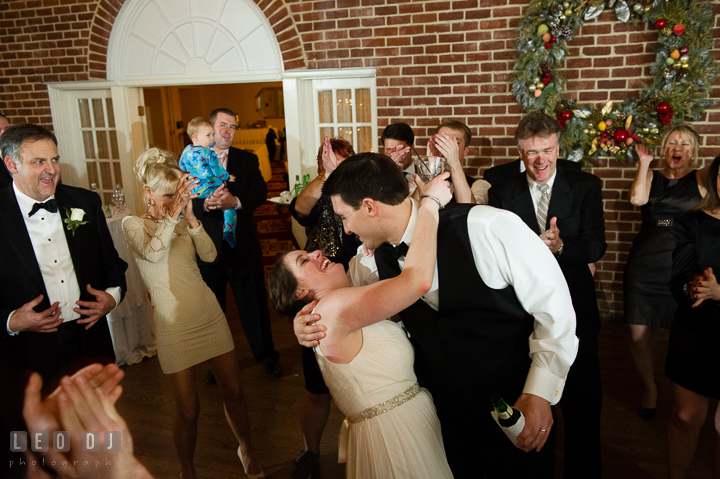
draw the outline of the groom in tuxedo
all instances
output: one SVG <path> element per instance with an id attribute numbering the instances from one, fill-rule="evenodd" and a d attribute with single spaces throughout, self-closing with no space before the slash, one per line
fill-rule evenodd
<path id="1" fill-rule="evenodd" d="M 420 385 L 431 391 L 442 427 L 443 440 L 448 460 L 455 478 L 553 478 L 554 449 L 551 406 L 560 400 L 568 370 L 576 355 L 575 318 L 568 289 L 558 264 L 542 241 L 514 214 L 486 206 L 457 204 L 440 212 L 436 271 L 430 291 L 416 303 L 399 314 L 415 348 L 415 369 Z M 347 233 L 356 232 L 368 249 L 375 249 L 374 256 L 357 255 L 352 261 L 348 275 L 355 287 L 400 274 L 415 228 L 418 204 L 407 196 L 407 181 L 392 161 L 382 155 L 368 153 L 353 156 L 343 161 L 324 184 L 323 193 L 330 197 Z M 491 417 L 491 395 L 498 394 L 525 414 L 526 423 L 515 448 Z M 315 346 L 325 333 L 320 316 L 300 313 L 294 323 L 296 335 L 304 346 Z"/>
<path id="2" fill-rule="evenodd" d="M 60 185 L 60 166 L 56 139 L 53 133 L 38 125 L 22 124 L 9 127 L 0 139 L 0 148 L 5 166 L 12 176 L 12 183 L 0 190 L 0 263 L 4 267 L 0 279 L 0 318 L 4 319 L 0 332 L 0 346 L 3 363 L 14 369 L 16 385 L 20 385 L 22 370 L 40 372 L 47 390 L 52 390 L 54 380 L 92 362 L 114 362 L 115 358 L 106 316 L 121 300 L 126 288 L 125 272 L 127 265 L 118 255 L 113 245 L 98 195 L 83 189 Z"/>

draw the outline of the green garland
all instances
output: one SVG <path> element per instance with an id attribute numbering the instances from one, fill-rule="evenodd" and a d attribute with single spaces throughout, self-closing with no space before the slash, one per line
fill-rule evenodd
<path id="1" fill-rule="evenodd" d="M 639 141 L 649 145 L 659 145 L 662 127 L 690 117 L 698 121 L 706 108 L 717 103 L 708 99 L 715 76 L 720 74 L 720 67 L 709 52 L 714 46 L 711 30 L 714 20 L 712 3 L 693 0 L 532 0 L 526 13 L 518 28 L 519 34 L 516 44 L 518 55 L 515 66 L 516 76 L 513 83 L 513 93 L 519 103 L 529 111 L 539 110 L 556 117 L 563 128 L 560 147 L 566 158 L 576 161 L 588 161 L 599 156 L 612 156 L 621 161 L 632 159 L 633 143 Z M 619 21 L 650 22 L 659 32 L 659 47 L 655 48 L 656 59 L 651 68 L 653 82 L 641 91 L 639 99 L 627 99 L 619 104 L 608 103 L 600 108 L 576 105 L 574 100 L 562 98 L 567 83 L 561 72 L 561 67 L 568 57 L 568 45 L 574 33 L 585 21 L 595 19 L 603 10 L 614 8 Z"/>

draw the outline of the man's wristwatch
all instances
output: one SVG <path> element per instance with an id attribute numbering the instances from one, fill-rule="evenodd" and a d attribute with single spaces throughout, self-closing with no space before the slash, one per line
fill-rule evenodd
<path id="1" fill-rule="evenodd" d="M 241 206 L 240 201 L 238 197 L 235 197 L 235 201 L 234 208 L 236 210 L 240 209 Z"/>
<path id="2" fill-rule="evenodd" d="M 561 238 L 561 245 L 558 250 L 554 253 L 555 258 L 559 258 L 562 253 L 564 249 L 564 242 Z"/>

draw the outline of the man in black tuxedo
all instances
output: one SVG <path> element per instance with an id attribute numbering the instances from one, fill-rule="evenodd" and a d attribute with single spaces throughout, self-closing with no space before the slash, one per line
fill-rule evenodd
<path id="1" fill-rule="evenodd" d="M 264 277 L 263 256 L 253 212 L 267 200 L 267 187 L 260 171 L 258 156 L 231 146 L 237 126 L 234 112 L 228 109 L 217 109 L 212 112 L 209 119 L 215 129 L 215 148 L 220 164 L 236 179 L 227 183 L 227 187 L 219 187 L 207 200 L 195 199 L 193 206 L 196 215 L 203 223 L 205 229 L 214 242 L 220 253 L 212 264 L 199 261 L 200 270 L 205 282 L 212 289 L 224 311 L 226 304 L 226 286 L 230 282 L 237 305 L 242 326 L 256 361 L 266 367 L 267 374 L 279 378 L 283 373 L 273 343 Z M 236 245 L 233 249 L 223 238 L 223 210 L 234 208 L 237 212 Z M 207 382 L 213 382 L 210 375 Z"/>
<path id="2" fill-rule="evenodd" d="M 560 128 L 556 120 L 540 112 L 527 114 L 521 121 L 515 135 L 517 147 L 527 171 L 493 184 L 489 192 L 489 205 L 514 212 L 534 231 L 538 233 L 557 260 L 568 284 L 577 318 L 577 335 L 580 340 L 578 355 L 569 372 L 564 394 L 560 404 L 565 422 L 565 478 L 601 478 L 600 429 L 600 417 L 602 398 L 597 338 L 601 326 L 593 279 L 589 264 L 600 260 L 606 250 L 601 183 L 600 179 L 592 174 L 558 166 Z"/>
<path id="3" fill-rule="evenodd" d="M 90 362 L 114 362 L 115 358 L 106 316 L 121 300 L 126 288 L 125 272 L 128 266 L 116 253 L 98 195 L 83 189 L 58 184 L 61 175 L 56 137 L 44 127 L 24 124 L 9 127 L 0 140 L 5 166 L 12 175 L 13 183 L 0 190 L 0 262 L 3 266 L 3 274 L 0 278 L 0 314 L 6 325 L 0 329 L 0 340 L 5 362 L 22 369 L 39 372 L 47 389 L 54 387 L 53 382 L 61 374 L 71 373 Z"/>

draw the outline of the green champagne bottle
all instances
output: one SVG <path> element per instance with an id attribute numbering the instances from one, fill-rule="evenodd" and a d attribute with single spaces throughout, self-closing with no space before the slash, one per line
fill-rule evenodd
<path id="1" fill-rule="evenodd" d="M 511 427 L 517 423 L 523 415 L 519 410 L 511 407 L 498 395 L 494 395 L 490 398 L 494 408 L 498 415 L 498 423 L 503 427 Z"/>
<path id="2" fill-rule="evenodd" d="M 510 407 L 499 395 L 494 395 L 490 398 L 494 408 L 494 418 L 505 434 L 515 445 L 517 442 L 517 438 L 524 427 L 525 423 L 525 418 L 521 411 L 515 408 Z"/>

